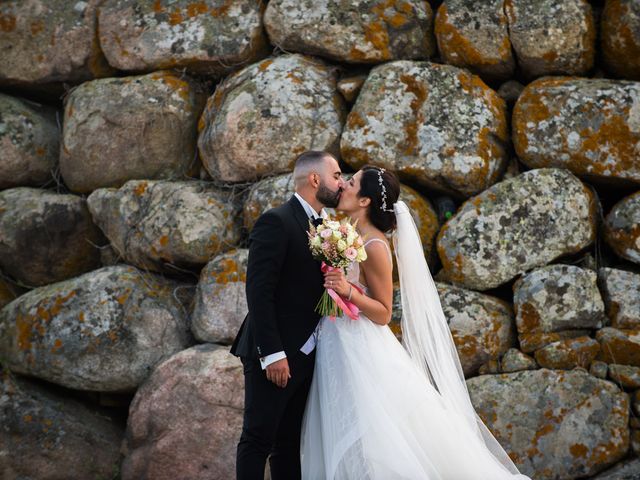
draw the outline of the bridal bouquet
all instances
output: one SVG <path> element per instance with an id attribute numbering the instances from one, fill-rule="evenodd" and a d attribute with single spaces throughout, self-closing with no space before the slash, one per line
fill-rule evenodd
<path id="1" fill-rule="evenodd" d="M 363 240 L 353 224 L 346 219 L 339 222 L 325 217 L 322 224 L 315 226 L 311 223 L 308 233 L 310 250 L 314 258 L 322 262 L 322 272 L 348 267 L 353 261 L 360 262 L 367 258 Z M 352 319 L 358 319 L 359 309 L 351 302 L 342 298 L 333 289 L 329 289 L 324 292 L 317 305 L 315 311 L 324 316 L 329 316 L 333 320 L 337 316 L 339 308 Z"/>

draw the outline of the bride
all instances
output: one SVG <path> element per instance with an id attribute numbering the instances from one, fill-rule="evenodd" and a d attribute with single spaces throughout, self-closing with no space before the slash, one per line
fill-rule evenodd
<path id="1" fill-rule="evenodd" d="M 325 285 L 357 305 L 362 313 L 356 321 L 344 315 L 333 321 L 326 317 L 321 320 L 314 376 L 305 411 L 301 441 L 302 479 L 352 480 L 356 479 L 467 480 L 529 479 L 521 474 L 475 412 L 469 398 L 456 350 L 423 254 L 421 242 L 407 206 L 399 200 L 399 183 L 396 175 L 377 167 L 366 166 L 356 173 L 344 187 L 338 207 L 355 221 L 364 239 L 368 258 L 361 264 L 353 263 L 346 275 L 339 271 L 325 274 Z M 392 281 L 392 255 L 384 233 L 394 230 L 393 238 L 401 289 L 403 346 L 387 326 L 391 318 L 393 288 Z"/>

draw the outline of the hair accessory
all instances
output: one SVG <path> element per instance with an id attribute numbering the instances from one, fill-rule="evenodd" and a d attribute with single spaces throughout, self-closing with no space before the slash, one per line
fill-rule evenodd
<path id="1" fill-rule="evenodd" d="M 384 184 L 382 175 L 386 170 L 382 167 L 378 167 L 378 182 L 381 188 L 381 193 L 382 201 L 381 210 L 385 212 L 394 213 L 394 209 L 387 209 L 387 205 L 386 201 L 387 199 L 386 192 L 386 188 Z"/>

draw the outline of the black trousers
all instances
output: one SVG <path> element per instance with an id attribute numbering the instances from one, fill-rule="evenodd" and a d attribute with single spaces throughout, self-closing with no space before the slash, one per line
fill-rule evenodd
<path id="1" fill-rule="evenodd" d="M 315 350 L 309 355 L 300 352 L 288 359 L 291 376 L 285 388 L 280 388 L 268 380 L 258 360 L 242 358 L 245 380 L 245 403 L 243 429 L 237 449 L 236 466 L 237 480 L 263 480 L 266 460 L 270 454 L 271 480 L 293 480 L 301 478 L 300 454 L 300 443 L 302 420 L 314 370 Z"/>

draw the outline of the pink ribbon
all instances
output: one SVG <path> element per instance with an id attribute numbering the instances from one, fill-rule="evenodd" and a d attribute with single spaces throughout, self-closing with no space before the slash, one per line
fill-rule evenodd
<path id="1" fill-rule="evenodd" d="M 335 301 L 339 308 L 348 316 L 353 320 L 359 319 L 358 318 L 360 311 L 358 307 L 350 301 L 343 298 L 339 295 L 333 289 L 329 288 L 327 292 L 331 298 Z M 321 269 L 323 273 L 330 271 L 335 271 L 340 269 L 329 265 L 322 261 Z M 362 289 L 355 285 L 351 284 L 353 289 L 354 288 L 361 293 L 363 293 Z M 335 321 L 335 316 L 330 316 L 331 320 Z"/>

